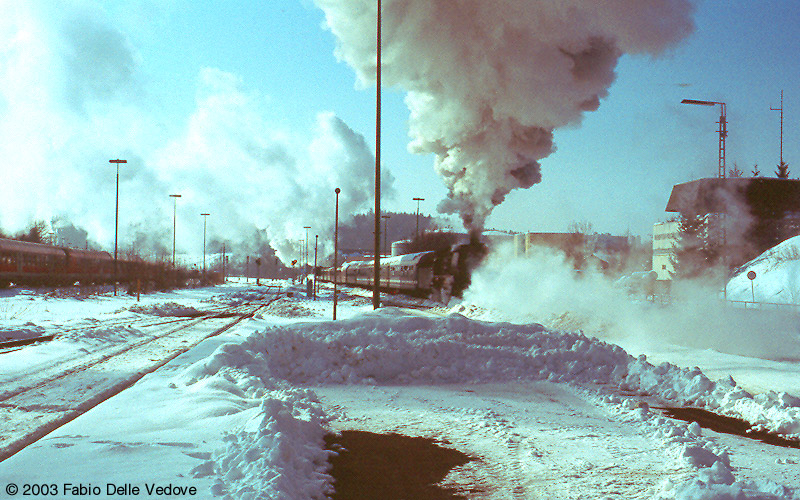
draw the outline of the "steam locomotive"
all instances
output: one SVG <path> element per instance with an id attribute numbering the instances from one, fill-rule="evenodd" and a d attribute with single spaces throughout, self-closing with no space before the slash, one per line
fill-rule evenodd
<path id="1" fill-rule="evenodd" d="M 465 289 L 469 286 L 472 271 L 480 264 L 487 252 L 486 246 L 476 240 L 465 244 L 454 245 L 446 250 L 425 251 L 379 259 L 379 287 L 382 292 L 399 293 L 446 302 L 453 296 L 460 297 Z M 347 262 L 337 269 L 331 267 L 319 269 L 317 276 L 317 280 L 358 287 L 374 288 L 374 260 Z"/>
<path id="2" fill-rule="evenodd" d="M 12 284 L 27 286 L 65 286 L 77 283 L 86 284 L 102 284 L 114 282 L 115 273 L 114 266 L 114 258 L 108 252 L 76 249 L 0 238 L 0 288 L 5 288 Z M 137 279 L 142 283 L 150 282 L 159 279 L 167 270 L 163 265 L 147 263 L 143 261 L 118 259 L 117 268 L 117 282 L 132 282 Z"/>

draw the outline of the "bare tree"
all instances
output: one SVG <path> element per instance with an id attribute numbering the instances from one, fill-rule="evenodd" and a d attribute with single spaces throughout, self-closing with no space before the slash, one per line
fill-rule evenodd
<path id="1" fill-rule="evenodd" d="M 591 222 L 585 220 L 581 221 L 574 221 L 569 224 L 567 230 L 568 233 L 571 233 L 587 235 L 593 234 L 593 227 Z"/>

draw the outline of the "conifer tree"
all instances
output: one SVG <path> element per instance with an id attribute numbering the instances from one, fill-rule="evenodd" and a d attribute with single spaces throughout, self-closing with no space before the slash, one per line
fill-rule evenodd
<path id="1" fill-rule="evenodd" d="M 695 279 L 705 276 L 717 262 L 720 252 L 719 245 L 709 239 L 708 216 L 688 213 L 681 213 L 679 221 L 678 237 L 673 255 L 674 279 Z"/>

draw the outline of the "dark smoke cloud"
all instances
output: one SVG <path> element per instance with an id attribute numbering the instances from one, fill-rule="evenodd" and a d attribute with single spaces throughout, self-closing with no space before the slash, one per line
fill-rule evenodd
<path id="1" fill-rule="evenodd" d="M 615 77 L 614 69 L 621 55 L 628 53 L 647 53 L 655 55 L 692 32 L 691 6 L 687 0 L 637 0 L 533 2 L 526 0 L 384 0 L 382 56 L 384 82 L 408 90 L 406 102 L 410 110 L 410 151 L 435 154 L 435 168 L 447 186 L 450 197 L 438 207 L 445 213 L 459 213 L 468 229 L 480 229 L 493 208 L 513 189 L 530 187 L 541 180 L 539 161 L 554 152 L 553 129 L 579 122 L 583 112 L 596 110 Z M 338 39 L 337 55 L 355 69 L 362 85 L 374 82 L 376 65 L 375 40 L 376 1 L 372 0 L 315 0 L 325 12 L 328 27 Z"/>

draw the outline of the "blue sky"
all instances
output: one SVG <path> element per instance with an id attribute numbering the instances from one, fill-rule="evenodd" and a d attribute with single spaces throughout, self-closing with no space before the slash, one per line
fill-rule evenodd
<path id="1" fill-rule="evenodd" d="M 697 2 L 695 16 L 696 30 L 689 38 L 660 57 L 623 56 L 617 69 L 617 80 L 597 111 L 586 114 L 582 126 L 556 132 L 557 152 L 543 161 L 543 181 L 529 189 L 514 191 L 489 219 L 487 226 L 518 231 L 560 231 L 573 220 L 590 221 L 597 231 L 647 233 L 651 223 L 670 215 L 663 212 L 671 185 L 716 173 L 716 123 L 720 109 L 681 105 L 682 98 L 726 101 L 728 118 L 727 163 L 749 173 L 757 162 L 762 175 L 771 175 L 778 160 L 779 114 L 768 109 L 779 105 L 781 89 L 785 91 L 784 157 L 791 167 L 799 152 L 795 135 L 798 114 L 792 112 L 800 100 L 800 62 L 800 6 L 791 1 L 737 2 Z M 331 110 L 374 144 L 374 88 L 357 88 L 354 70 L 334 57 L 335 39 L 324 27 L 324 13 L 310 1 L 282 2 L 211 2 L 211 7 L 192 2 L 176 3 L 170 11 L 170 26 L 204 25 L 203 38 L 179 30 L 153 44 L 153 72 L 166 68 L 177 69 L 184 96 L 191 96 L 196 69 L 205 64 L 241 75 L 244 85 L 269 96 L 272 118 L 299 131 L 307 130 L 319 110 Z M 408 112 L 403 102 L 403 89 L 386 88 L 383 100 L 383 162 L 396 178 L 397 198 L 385 200 L 386 209 L 412 211 L 414 196 L 427 198 L 422 210 L 431 211 L 447 191 L 432 170 L 433 158 L 406 152 Z"/>
<path id="2" fill-rule="evenodd" d="M 33 165 L 31 175 L 64 178 L 42 196 L 30 196 L 32 181 L 21 178 L 22 188 L 2 193 L 19 198 L 13 210 L 0 211 L 0 226 L 14 230 L 34 218 L 63 217 L 90 231 L 101 244 L 108 244 L 114 215 L 94 208 L 106 205 L 111 179 L 76 182 L 70 172 L 87 172 L 86 163 L 127 154 L 133 159 L 123 174 L 122 231 L 130 241 L 138 228 L 147 227 L 164 239 L 171 229 L 169 192 L 184 192 L 179 209 L 179 230 L 188 232 L 202 221 L 193 212 L 224 213 L 223 229 L 209 217 L 209 232 L 227 238 L 264 226 L 287 240 L 297 240 L 309 217 L 327 231 L 327 190 L 347 175 L 358 176 L 362 191 L 349 208 L 367 210 L 373 202 L 363 198 L 371 181 L 363 161 L 338 174 L 305 164 L 362 157 L 374 148 L 374 87 L 358 84 L 355 70 L 335 57 L 336 38 L 325 26 L 324 12 L 310 0 L 242 1 L 32 2 L 30 8 L 9 0 L 0 4 L 3 10 L 16 13 L 0 29 L 5 57 L 0 60 L 5 82 L 0 103 L 2 126 L 21 136 L 0 148 L 9 161 Z M 572 221 L 589 221 L 596 231 L 647 236 L 654 222 L 667 218 L 664 208 L 673 184 L 716 175 L 718 109 L 679 104 L 685 98 L 727 102 L 729 130 L 727 161 L 749 174 L 756 162 L 764 176 L 772 176 L 778 161 L 779 114 L 769 108 L 779 106 L 781 89 L 785 91 L 784 154 L 793 178 L 800 176 L 796 110 L 800 99 L 800 5 L 791 0 L 695 2 L 695 33 L 658 57 L 623 55 L 616 69 L 616 79 L 597 111 L 586 113 L 580 125 L 555 131 L 556 152 L 541 161 L 542 181 L 529 189 L 513 190 L 488 218 L 486 227 L 517 231 L 564 231 Z M 413 197 L 423 197 L 422 212 L 433 213 L 447 191 L 433 168 L 433 156 L 407 152 L 409 112 L 404 102 L 405 89 L 384 88 L 382 163 L 394 179 L 383 201 L 384 210 L 414 212 Z M 61 87 L 70 77 L 63 27 L 84 18 L 120 37 L 121 48 L 135 61 L 131 76 L 110 64 L 126 80 L 113 86 L 90 81 L 77 108 L 63 105 Z M 230 145 L 255 143 L 261 157 L 284 157 L 293 174 L 287 180 L 258 175 L 257 165 L 240 172 L 237 166 L 246 159 Z M 45 132 L 33 125 L 20 126 L 20 115 L 53 117 Z M 299 213 L 312 203 L 307 215 L 283 218 L 282 211 L 295 204 Z M 326 180 L 319 192 L 303 184 L 308 176 Z M 74 202 L 85 191 L 102 194 L 102 200 Z M 231 222 L 255 211 L 262 215 L 242 224 Z M 20 37 L 25 25 L 40 36 Z M 32 86 L 46 97 L 36 100 L 30 98 Z M 49 149 L 47 154 L 33 154 L 37 144 Z M 247 182 L 247 189 L 236 192 L 236 180 Z M 279 201 L 280 210 L 260 198 Z M 223 159 L 213 155 L 228 147 Z M 342 151 L 331 145 L 348 143 Z"/>

